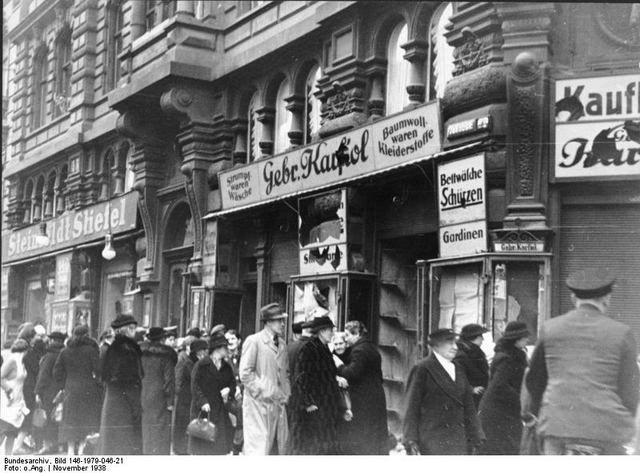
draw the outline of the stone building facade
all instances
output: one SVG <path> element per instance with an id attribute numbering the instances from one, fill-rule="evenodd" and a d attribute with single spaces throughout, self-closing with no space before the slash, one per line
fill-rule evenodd
<path id="1" fill-rule="evenodd" d="M 308 317 L 316 306 L 327 307 L 340 329 L 347 320 L 363 320 L 381 350 L 391 429 L 400 425 L 402 395 L 409 367 L 424 353 L 425 335 L 435 327 L 482 323 L 491 328 L 487 351 L 509 320 L 524 320 L 535 334 L 542 321 L 567 309 L 570 303 L 562 281 L 569 270 L 586 265 L 610 265 L 620 273 L 613 315 L 633 326 L 640 338 L 640 326 L 632 317 L 640 292 L 638 252 L 634 250 L 640 219 L 638 128 L 640 87 L 638 68 L 640 10 L 636 6 L 524 2 L 478 2 L 228 1 L 33 0 L 13 2 L 8 34 L 13 65 L 8 159 L 3 176 L 8 191 L 3 226 L 3 335 L 24 320 L 42 319 L 50 326 L 68 329 L 85 318 L 96 335 L 119 312 L 133 313 L 143 325 L 178 326 L 180 331 L 223 323 L 246 335 L 258 329 L 257 308 L 274 299 L 286 306 L 292 322 Z M 605 152 L 594 138 L 602 130 L 609 138 Z"/>

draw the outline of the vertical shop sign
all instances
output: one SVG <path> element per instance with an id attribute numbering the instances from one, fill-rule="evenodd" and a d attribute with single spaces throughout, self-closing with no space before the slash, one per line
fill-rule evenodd
<path id="1" fill-rule="evenodd" d="M 441 258 L 487 252 L 486 209 L 485 158 L 483 154 L 466 158 L 440 164 L 438 168 L 439 239 Z"/>
<path id="2" fill-rule="evenodd" d="M 1 274 L 1 300 L 0 307 L 7 308 L 9 304 L 8 288 L 9 286 L 9 275 L 10 267 L 2 267 Z"/>
<path id="3" fill-rule="evenodd" d="M 210 288 L 215 286 L 216 282 L 217 250 L 218 228 L 218 224 L 217 220 L 210 220 L 206 222 L 205 235 L 203 245 L 203 271 L 202 282 L 203 286 Z"/>
<path id="4" fill-rule="evenodd" d="M 69 299 L 70 293 L 71 264 L 72 252 L 61 254 L 56 256 L 56 266 L 55 289 L 55 300 L 65 300 Z"/>

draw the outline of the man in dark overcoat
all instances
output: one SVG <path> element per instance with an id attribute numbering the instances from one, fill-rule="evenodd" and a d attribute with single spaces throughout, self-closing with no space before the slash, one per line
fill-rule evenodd
<path id="1" fill-rule="evenodd" d="M 333 337 L 334 325 L 329 315 L 314 318 L 312 328 L 314 335 L 301 349 L 297 360 L 295 385 L 293 386 L 290 404 L 292 425 L 292 444 L 291 453 L 297 455 L 319 455 L 336 454 L 340 452 L 337 440 L 338 421 L 345 413 L 340 397 L 337 378 L 337 370 L 331 353 L 327 345 Z"/>
<path id="2" fill-rule="evenodd" d="M 388 435 L 386 401 L 382 381 L 381 357 L 375 345 L 366 337 L 367 331 L 365 325 L 358 321 L 350 321 L 345 324 L 345 341 L 349 348 L 349 354 L 346 362 L 342 364 L 339 358 L 335 357 L 339 375 L 347 380 L 353 416 L 352 420 L 344 424 L 344 438 L 341 445 L 344 454 L 359 455 L 377 455 L 388 454 Z"/>
<path id="3" fill-rule="evenodd" d="M 190 344 L 186 356 L 179 357 L 178 361 L 175 368 L 175 401 L 174 406 L 172 431 L 173 453 L 177 455 L 188 455 L 186 430 L 191 418 L 190 411 L 192 398 L 191 387 L 191 375 L 194 366 L 197 361 L 207 356 L 208 350 L 208 345 L 206 341 L 201 339 L 194 339 Z"/>
<path id="4" fill-rule="evenodd" d="M 166 332 L 162 327 L 151 327 L 147 334 L 147 340 L 140 345 L 142 353 L 142 366 L 144 374 L 142 381 L 141 399 L 142 411 L 142 431 L 143 453 L 153 455 L 170 455 L 171 431 L 171 413 L 173 406 L 175 387 L 175 366 L 177 362 L 177 354 L 172 348 L 164 343 Z"/>
<path id="5" fill-rule="evenodd" d="M 102 380 L 106 387 L 105 397 L 102 410 L 100 432 L 100 455 L 133 455 L 142 453 L 142 445 L 141 422 L 142 415 L 141 398 L 141 386 L 144 373 L 141 360 L 142 352 L 135 340 L 137 321 L 130 315 L 120 315 L 110 324 L 116 332 L 114 341 L 107 350 L 101 364 L 101 374 Z"/>
<path id="6" fill-rule="evenodd" d="M 457 343 L 458 349 L 454 362 L 461 367 L 462 367 L 473 391 L 474 402 L 477 410 L 483 394 L 488 385 L 489 379 L 489 368 L 486 356 L 481 347 L 483 340 L 483 334 L 489 330 L 478 324 L 467 324 L 462 329 Z"/>
<path id="7" fill-rule="evenodd" d="M 57 381 L 53 374 L 54 367 L 57 359 L 64 346 L 64 341 L 68 335 L 56 331 L 49 334 L 49 341 L 46 353 L 41 359 L 35 388 L 36 400 L 36 404 L 40 404 L 47 414 L 47 418 L 43 434 L 43 448 L 38 452 L 39 454 L 54 453 L 58 453 L 58 424 L 50 416 L 54 406 L 53 401 L 57 394 L 63 387 L 63 383 Z"/>
<path id="8" fill-rule="evenodd" d="M 557 455 L 578 453 L 597 454 L 625 454 L 624 447 L 634 436 L 634 418 L 637 409 L 639 393 L 639 372 L 636 360 L 636 343 L 629 327 L 606 316 L 615 280 L 613 273 L 604 268 L 580 270 L 571 274 L 566 281 L 576 308 L 545 323 L 532 356 L 525 384 L 531 396 L 531 413 L 538 417 L 537 430 L 544 454 Z"/>
<path id="9" fill-rule="evenodd" d="M 456 340 L 457 335 L 450 329 L 438 329 L 429 335 L 428 342 L 431 348 L 429 356 L 414 366 L 410 373 L 407 389 L 406 409 L 403 428 L 404 441 L 408 452 L 419 453 L 423 455 L 461 455 L 473 453 L 480 444 L 483 436 L 476 414 L 471 388 L 462 369 L 454 364 L 453 360 L 457 351 Z"/>

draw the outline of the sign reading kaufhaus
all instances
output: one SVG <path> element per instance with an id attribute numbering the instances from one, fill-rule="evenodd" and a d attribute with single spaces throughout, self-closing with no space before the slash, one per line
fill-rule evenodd
<path id="1" fill-rule="evenodd" d="M 555 159 L 554 173 L 556 179 L 581 180 L 608 178 L 621 178 L 640 177 L 640 73 L 627 75 L 561 80 L 556 81 L 556 99 L 555 112 L 556 116 Z"/>
<path id="2" fill-rule="evenodd" d="M 316 189 L 365 175 L 437 153 L 441 148 L 440 128 L 438 106 L 435 101 L 402 114 L 393 116 L 302 148 L 219 173 L 223 209 L 230 209 L 257 202 L 263 202 L 304 191 Z"/>
<path id="3" fill-rule="evenodd" d="M 487 251 L 486 210 L 486 193 L 484 155 L 483 154 L 440 164 L 438 168 L 439 235 L 441 257 L 451 257 L 478 253 Z"/>
<path id="4" fill-rule="evenodd" d="M 40 234 L 40 225 L 36 224 L 22 229 L 5 233 L 2 237 L 2 261 L 7 262 L 50 252 L 94 240 L 103 237 L 110 232 L 114 234 L 135 228 L 136 218 L 137 194 L 132 192 L 125 195 L 73 212 L 68 212 L 58 217 L 46 221 L 46 231 L 50 241 L 48 245 L 38 246 L 36 236 Z"/>

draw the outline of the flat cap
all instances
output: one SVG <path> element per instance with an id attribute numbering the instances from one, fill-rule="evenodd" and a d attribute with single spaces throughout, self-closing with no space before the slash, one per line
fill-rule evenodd
<path id="1" fill-rule="evenodd" d="M 616 279 L 612 272 L 605 268 L 590 268 L 573 272 L 566 280 L 567 287 L 580 299 L 588 299 L 601 297 L 611 292 Z"/>
<path id="2" fill-rule="evenodd" d="M 285 318 L 288 316 L 281 308 L 280 304 L 276 303 L 271 303 L 264 306 L 260 309 L 261 320 L 266 321 L 275 320 Z"/>
<path id="3" fill-rule="evenodd" d="M 114 329 L 120 328 L 128 325 L 133 324 L 137 325 L 137 322 L 135 318 L 129 315 L 125 315 L 121 314 L 111 323 L 111 327 Z"/>
<path id="4" fill-rule="evenodd" d="M 428 339 L 428 344 L 432 346 L 445 341 L 451 340 L 455 340 L 458 334 L 449 328 L 441 328 L 436 330 L 429 334 Z"/>

